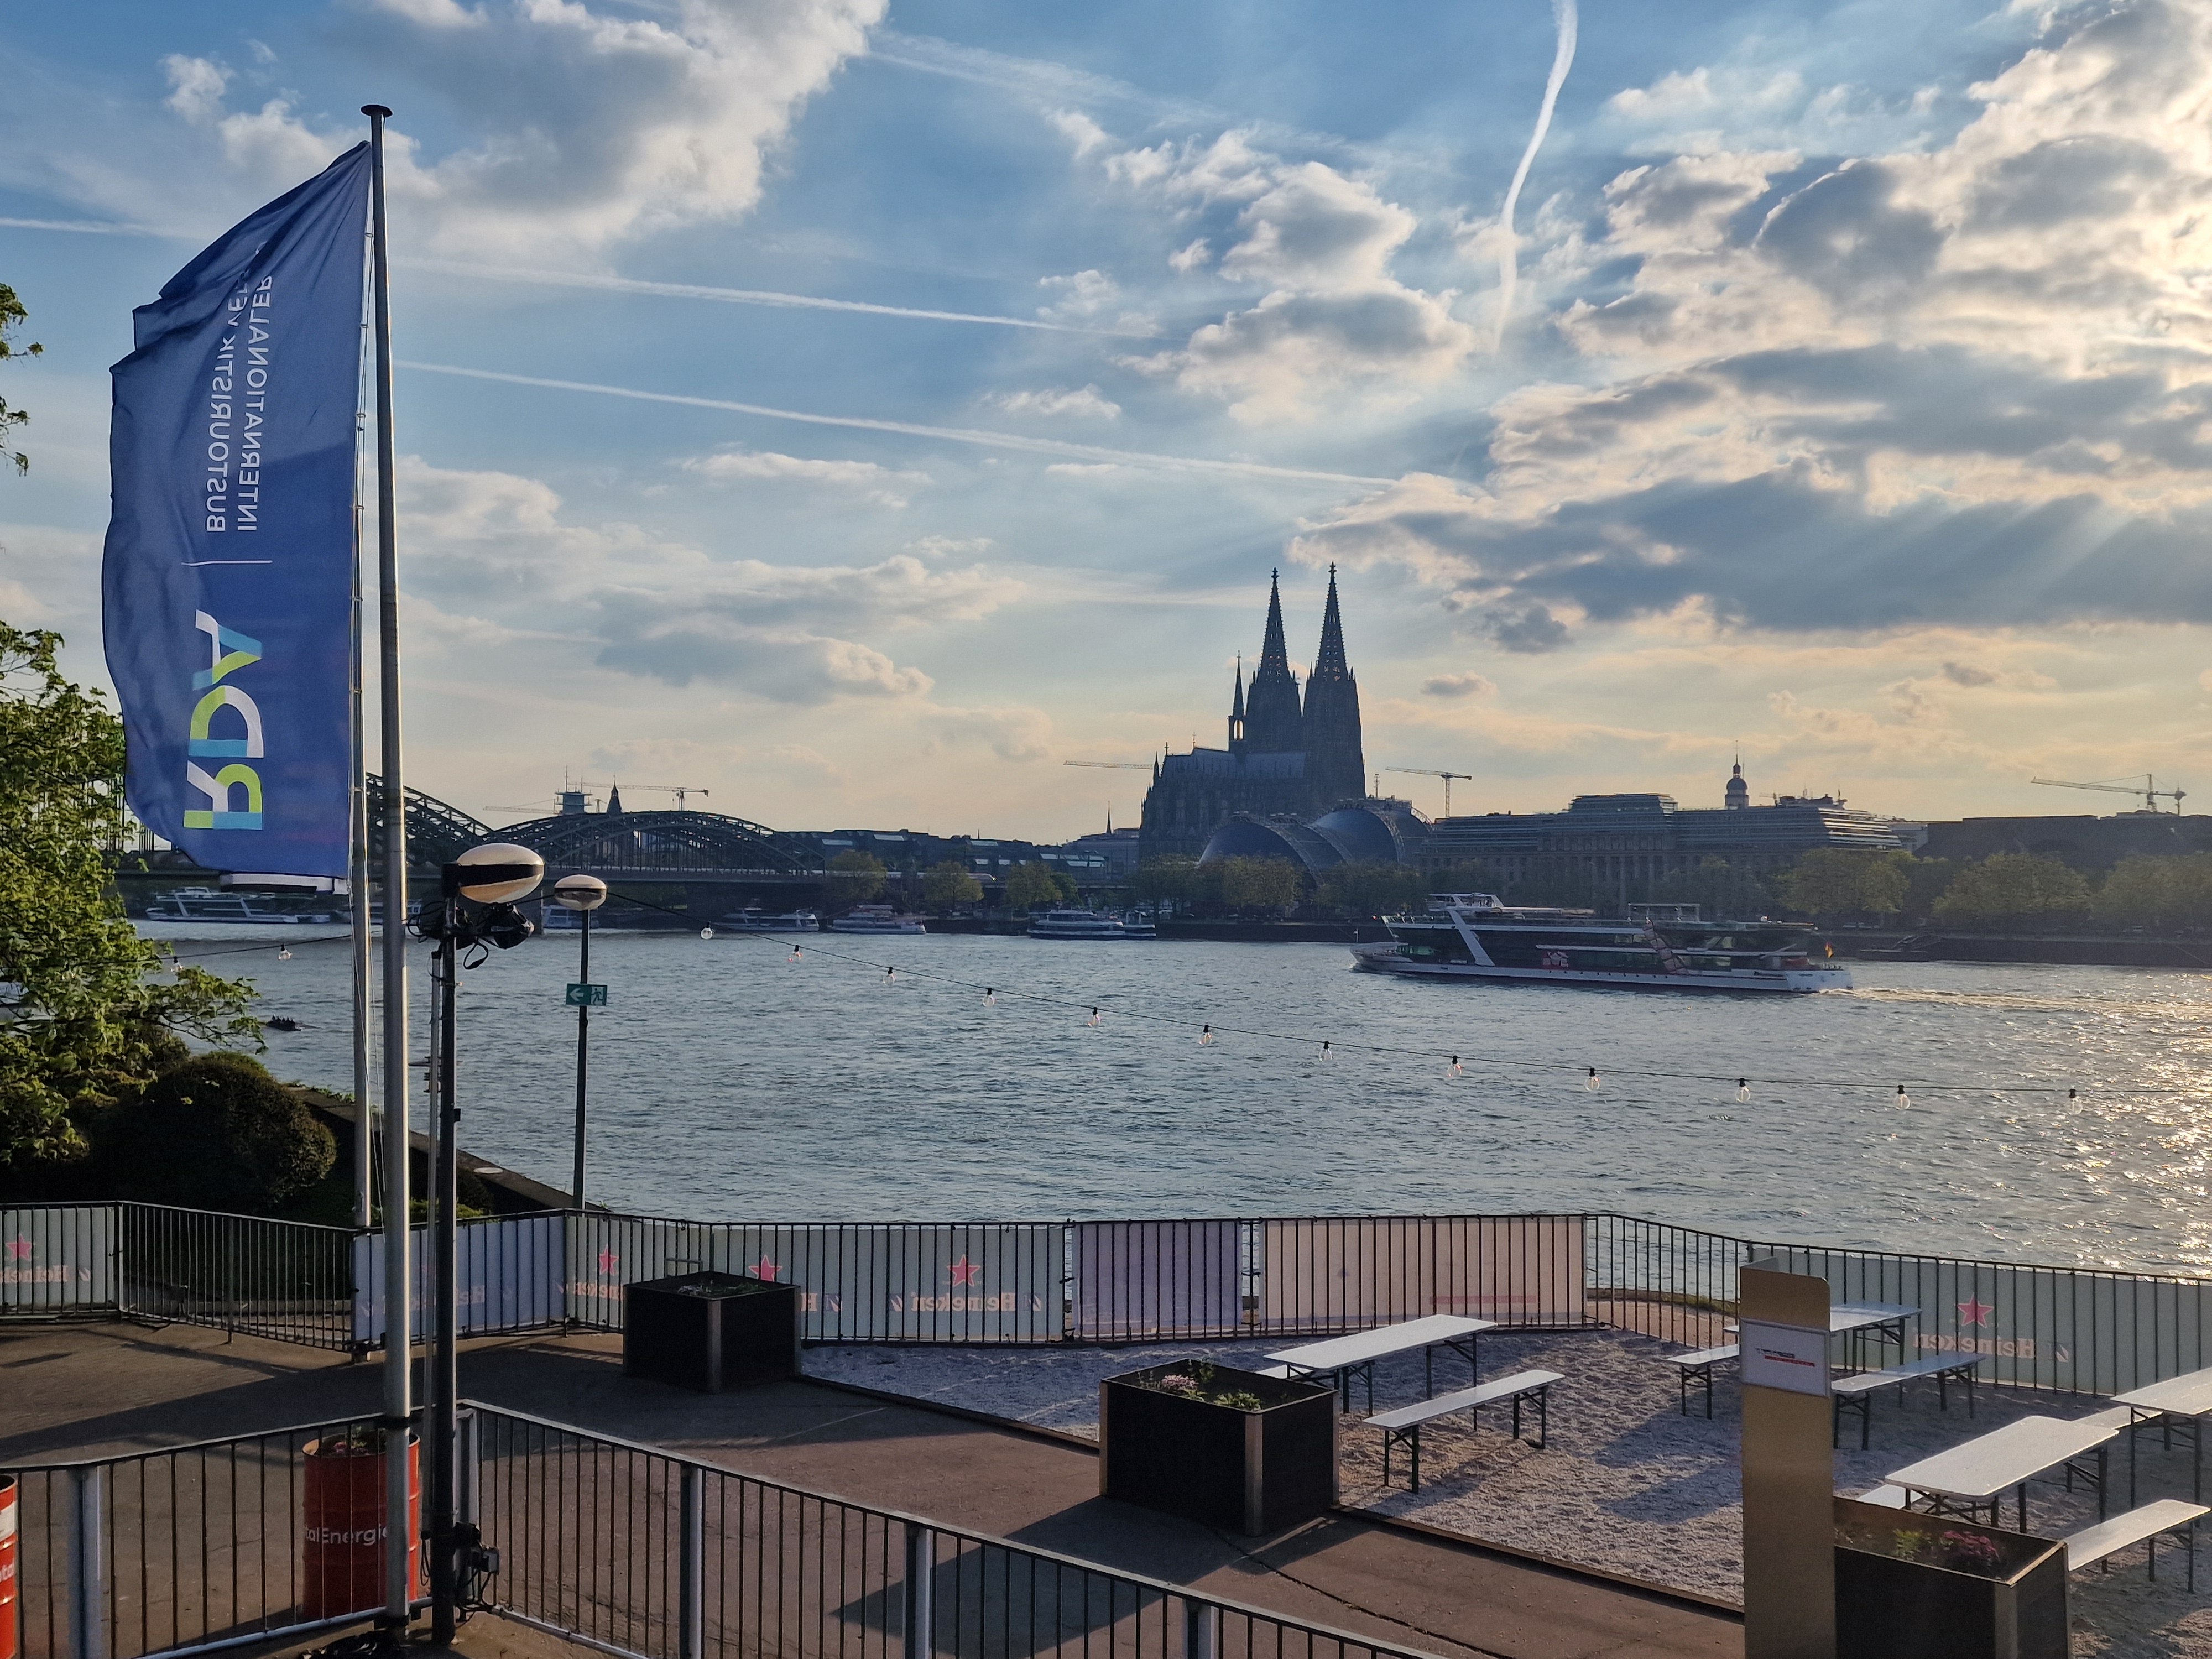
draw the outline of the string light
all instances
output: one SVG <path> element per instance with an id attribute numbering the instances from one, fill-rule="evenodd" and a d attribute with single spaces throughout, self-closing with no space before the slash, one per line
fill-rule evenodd
<path id="1" fill-rule="evenodd" d="M 702 927 L 699 931 L 699 938 L 702 940 L 712 940 L 714 936 L 714 929 L 710 927 Z"/>
<path id="2" fill-rule="evenodd" d="M 1099 1008 L 1094 1005 L 1091 1009 L 1089 1018 L 1086 1023 L 1087 1026 L 1095 1028 L 1101 1024 L 1101 1016 Z"/>
<path id="3" fill-rule="evenodd" d="M 802 947 L 795 944 L 792 947 L 787 961 L 792 962 L 800 961 L 802 957 Z"/>
<path id="4" fill-rule="evenodd" d="M 1451 1058 L 1448 1074 L 1455 1079 L 1465 1076 L 1465 1071 L 1457 1054 L 1453 1054 Z"/>
<path id="5" fill-rule="evenodd" d="M 1911 1103 L 1905 1085 L 1900 1084 L 1896 1086 L 1895 1103 L 1899 1108 L 1909 1108 Z"/>
<path id="6" fill-rule="evenodd" d="M 1599 1073 L 1595 1066 L 1588 1068 L 1584 1086 L 1588 1091 L 1595 1092 L 1601 1089 L 1601 1081 Z"/>
<path id="7" fill-rule="evenodd" d="M 276 960 L 281 962 L 291 960 L 292 953 L 289 946 L 279 946 L 276 952 Z"/>
<path id="8" fill-rule="evenodd" d="M 1212 1029 L 1209 1024 L 1203 1026 L 1198 1040 L 1200 1046 L 1211 1046 L 1214 1039 Z"/>
<path id="9" fill-rule="evenodd" d="M 886 966 L 883 984 L 890 985 L 895 978 L 896 969 L 895 966 Z"/>
<path id="10" fill-rule="evenodd" d="M 1320 1057 L 1322 1060 L 1326 1061 L 1330 1060 L 1333 1057 L 1331 1043 L 1328 1040 L 1324 1040 L 1321 1046 Z"/>
<path id="11" fill-rule="evenodd" d="M 1735 1098 L 1738 1103 L 1748 1103 L 1752 1097 L 1747 1078 L 1739 1078 L 1735 1094 Z"/>
<path id="12" fill-rule="evenodd" d="M 982 1000 L 986 1006 L 996 1006 L 996 1001 L 995 988 L 987 986 L 984 990 Z"/>

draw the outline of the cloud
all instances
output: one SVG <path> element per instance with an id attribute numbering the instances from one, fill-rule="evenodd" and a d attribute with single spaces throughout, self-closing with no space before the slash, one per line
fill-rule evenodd
<path id="1" fill-rule="evenodd" d="M 1980 687 L 1996 684 L 1998 678 L 1996 672 L 1972 664 L 1946 661 L 1941 668 L 1944 678 L 1955 684 L 1966 687 Z"/>
<path id="2" fill-rule="evenodd" d="M 804 744 L 783 744 L 774 745 L 766 757 L 773 767 L 787 775 L 812 782 L 842 785 L 849 780 L 847 770 L 813 748 Z"/>
<path id="3" fill-rule="evenodd" d="M 1133 310 L 1123 309 L 1124 297 L 1119 283 L 1096 268 L 1040 278 L 1037 285 L 1055 298 L 1036 311 L 1040 319 L 1061 326 L 1109 327 L 1115 331 L 1147 337 L 1157 331 L 1157 320 Z"/>
<path id="4" fill-rule="evenodd" d="M 894 471 L 872 463 L 798 458 L 773 452 L 756 452 L 733 448 L 707 456 L 687 459 L 680 464 L 686 471 L 714 481 L 738 480 L 797 483 L 859 492 L 875 503 L 893 508 L 908 506 L 908 490 L 931 483 L 929 475 L 916 471 Z"/>
<path id="5" fill-rule="evenodd" d="M 983 401 L 1008 414 L 1050 417 L 1070 417 L 1114 420 L 1122 413 L 1121 406 L 1103 395 L 1096 385 L 1086 385 L 1078 389 L 1051 388 L 992 394 Z"/>
<path id="6" fill-rule="evenodd" d="M 1099 477 L 1118 473 L 1124 469 L 1111 464 L 1086 464 L 1054 463 L 1045 468 L 1046 474 L 1073 477 Z"/>
<path id="7" fill-rule="evenodd" d="M 1497 685 L 1484 675 L 1469 672 L 1430 677 L 1423 681 L 1419 689 L 1424 695 L 1445 699 L 1459 699 L 1473 696 L 1487 696 L 1496 694 Z"/>
<path id="8" fill-rule="evenodd" d="M 1001 759 L 1018 763 L 1035 763 L 1050 759 L 1052 722 L 1042 710 L 1024 708 L 935 708 L 926 713 L 920 724 L 931 738 L 928 749 L 983 746 Z"/>
<path id="9" fill-rule="evenodd" d="M 1048 119 L 1073 144 L 1075 156 L 1079 160 L 1110 143 L 1109 135 L 1092 118 L 1079 111 L 1055 110 L 1048 112 Z"/>
<path id="10" fill-rule="evenodd" d="M 659 737 L 623 739 L 593 748 L 587 759 L 594 769 L 615 773 L 644 771 L 647 776 L 678 775 L 691 778 L 710 773 L 718 778 L 747 757 L 748 751 L 738 744 L 708 743 L 684 738 Z M 690 792 L 705 795 L 705 789 Z"/>
<path id="11" fill-rule="evenodd" d="M 441 254 L 594 251 L 650 231 L 739 218 L 758 202 L 766 157 L 786 138 L 797 110 L 865 46 L 886 0 L 678 0 L 645 17 L 570 0 L 460 4 L 450 0 L 362 0 L 372 20 L 365 42 L 379 55 L 403 58 L 475 132 L 473 140 L 433 160 L 403 127 L 394 127 L 387 156 L 394 219 L 416 245 Z M 303 117 L 283 97 L 253 110 L 225 111 L 222 72 L 204 59 L 171 59 L 172 108 L 214 136 L 232 167 L 258 179 L 295 177 L 318 169 L 357 135 Z"/>

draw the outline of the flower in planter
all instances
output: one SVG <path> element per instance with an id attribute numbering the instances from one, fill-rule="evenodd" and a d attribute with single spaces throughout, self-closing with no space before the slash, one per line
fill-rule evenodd
<path id="1" fill-rule="evenodd" d="M 1946 1548 L 1948 1558 L 1944 1564 L 1954 1569 L 1986 1573 L 1996 1572 L 2001 1566 L 2003 1552 L 1997 1541 L 1978 1534 L 1956 1531 L 1947 1531 L 1942 1534 L 1941 1542 Z"/>
<path id="2" fill-rule="evenodd" d="M 1211 1395 L 1211 1403 L 1224 1407 L 1249 1412 L 1255 1412 L 1262 1409 L 1264 1402 L 1255 1394 L 1243 1390 L 1226 1390 Z"/>
<path id="3" fill-rule="evenodd" d="M 1179 1373 L 1168 1375 L 1158 1379 L 1158 1387 L 1167 1391 L 1188 1394 L 1196 1394 L 1199 1387 L 1198 1382 L 1190 1376 Z"/>

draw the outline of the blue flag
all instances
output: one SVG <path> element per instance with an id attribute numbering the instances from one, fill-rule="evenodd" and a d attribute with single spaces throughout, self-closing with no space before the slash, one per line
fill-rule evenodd
<path id="1" fill-rule="evenodd" d="M 349 696 L 355 447 L 371 156 L 362 143 L 313 179 L 250 216 L 191 261 L 134 316 L 134 351 L 112 368 L 112 511 L 102 567 L 105 650 L 127 731 L 127 801 L 143 823 L 210 869 L 331 877 L 348 874 L 352 773 Z"/>

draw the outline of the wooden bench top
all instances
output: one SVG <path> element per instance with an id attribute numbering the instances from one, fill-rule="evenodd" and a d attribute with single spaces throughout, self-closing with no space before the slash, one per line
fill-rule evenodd
<path id="1" fill-rule="evenodd" d="M 2162 1499 L 2135 1509 L 2072 1534 L 2063 1540 L 2067 1549 L 2069 1571 L 2086 1567 L 2128 1546 L 2182 1527 L 2212 1511 L 2206 1506 L 2175 1499 Z"/>
<path id="2" fill-rule="evenodd" d="M 1541 1370 L 1530 1370 L 1364 1419 L 1366 1425 L 1393 1430 L 1413 1426 L 1453 1412 L 1469 1409 L 1540 1391 L 1563 1379 L 1564 1374 Z"/>
<path id="3" fill-rule="evenodd" d="M 1930 1355 L 1878 1371 L 1863 1372 L 1835 1379 L 1831 1385 L 1832 1392 L 1840 1395 L 1855 1395 L 1899 1383 L 1918 1377 L 1970 1370 L 1979 1365 L 1986 1356 L 1952 1352 Z"/>
<path id="4" fill-rule="evenodd" d="M 1686 1368 L 1699 1368 L 1719 1364 L 1739 1357 L 1740 1346 L 1736 1344 L 1727 1344 L 1682 1354 L 1665 1356 L 1666 1362 Z"/>
<path id="5" fill-rule="evenodd" d="M 1901 1510 L 1906 1508 L 1910 1495 L 1904 1488 L 1893 1485 L 1883 1485 L 1857 1496 L 1856 1501 L 1881 1507 Z"/>

